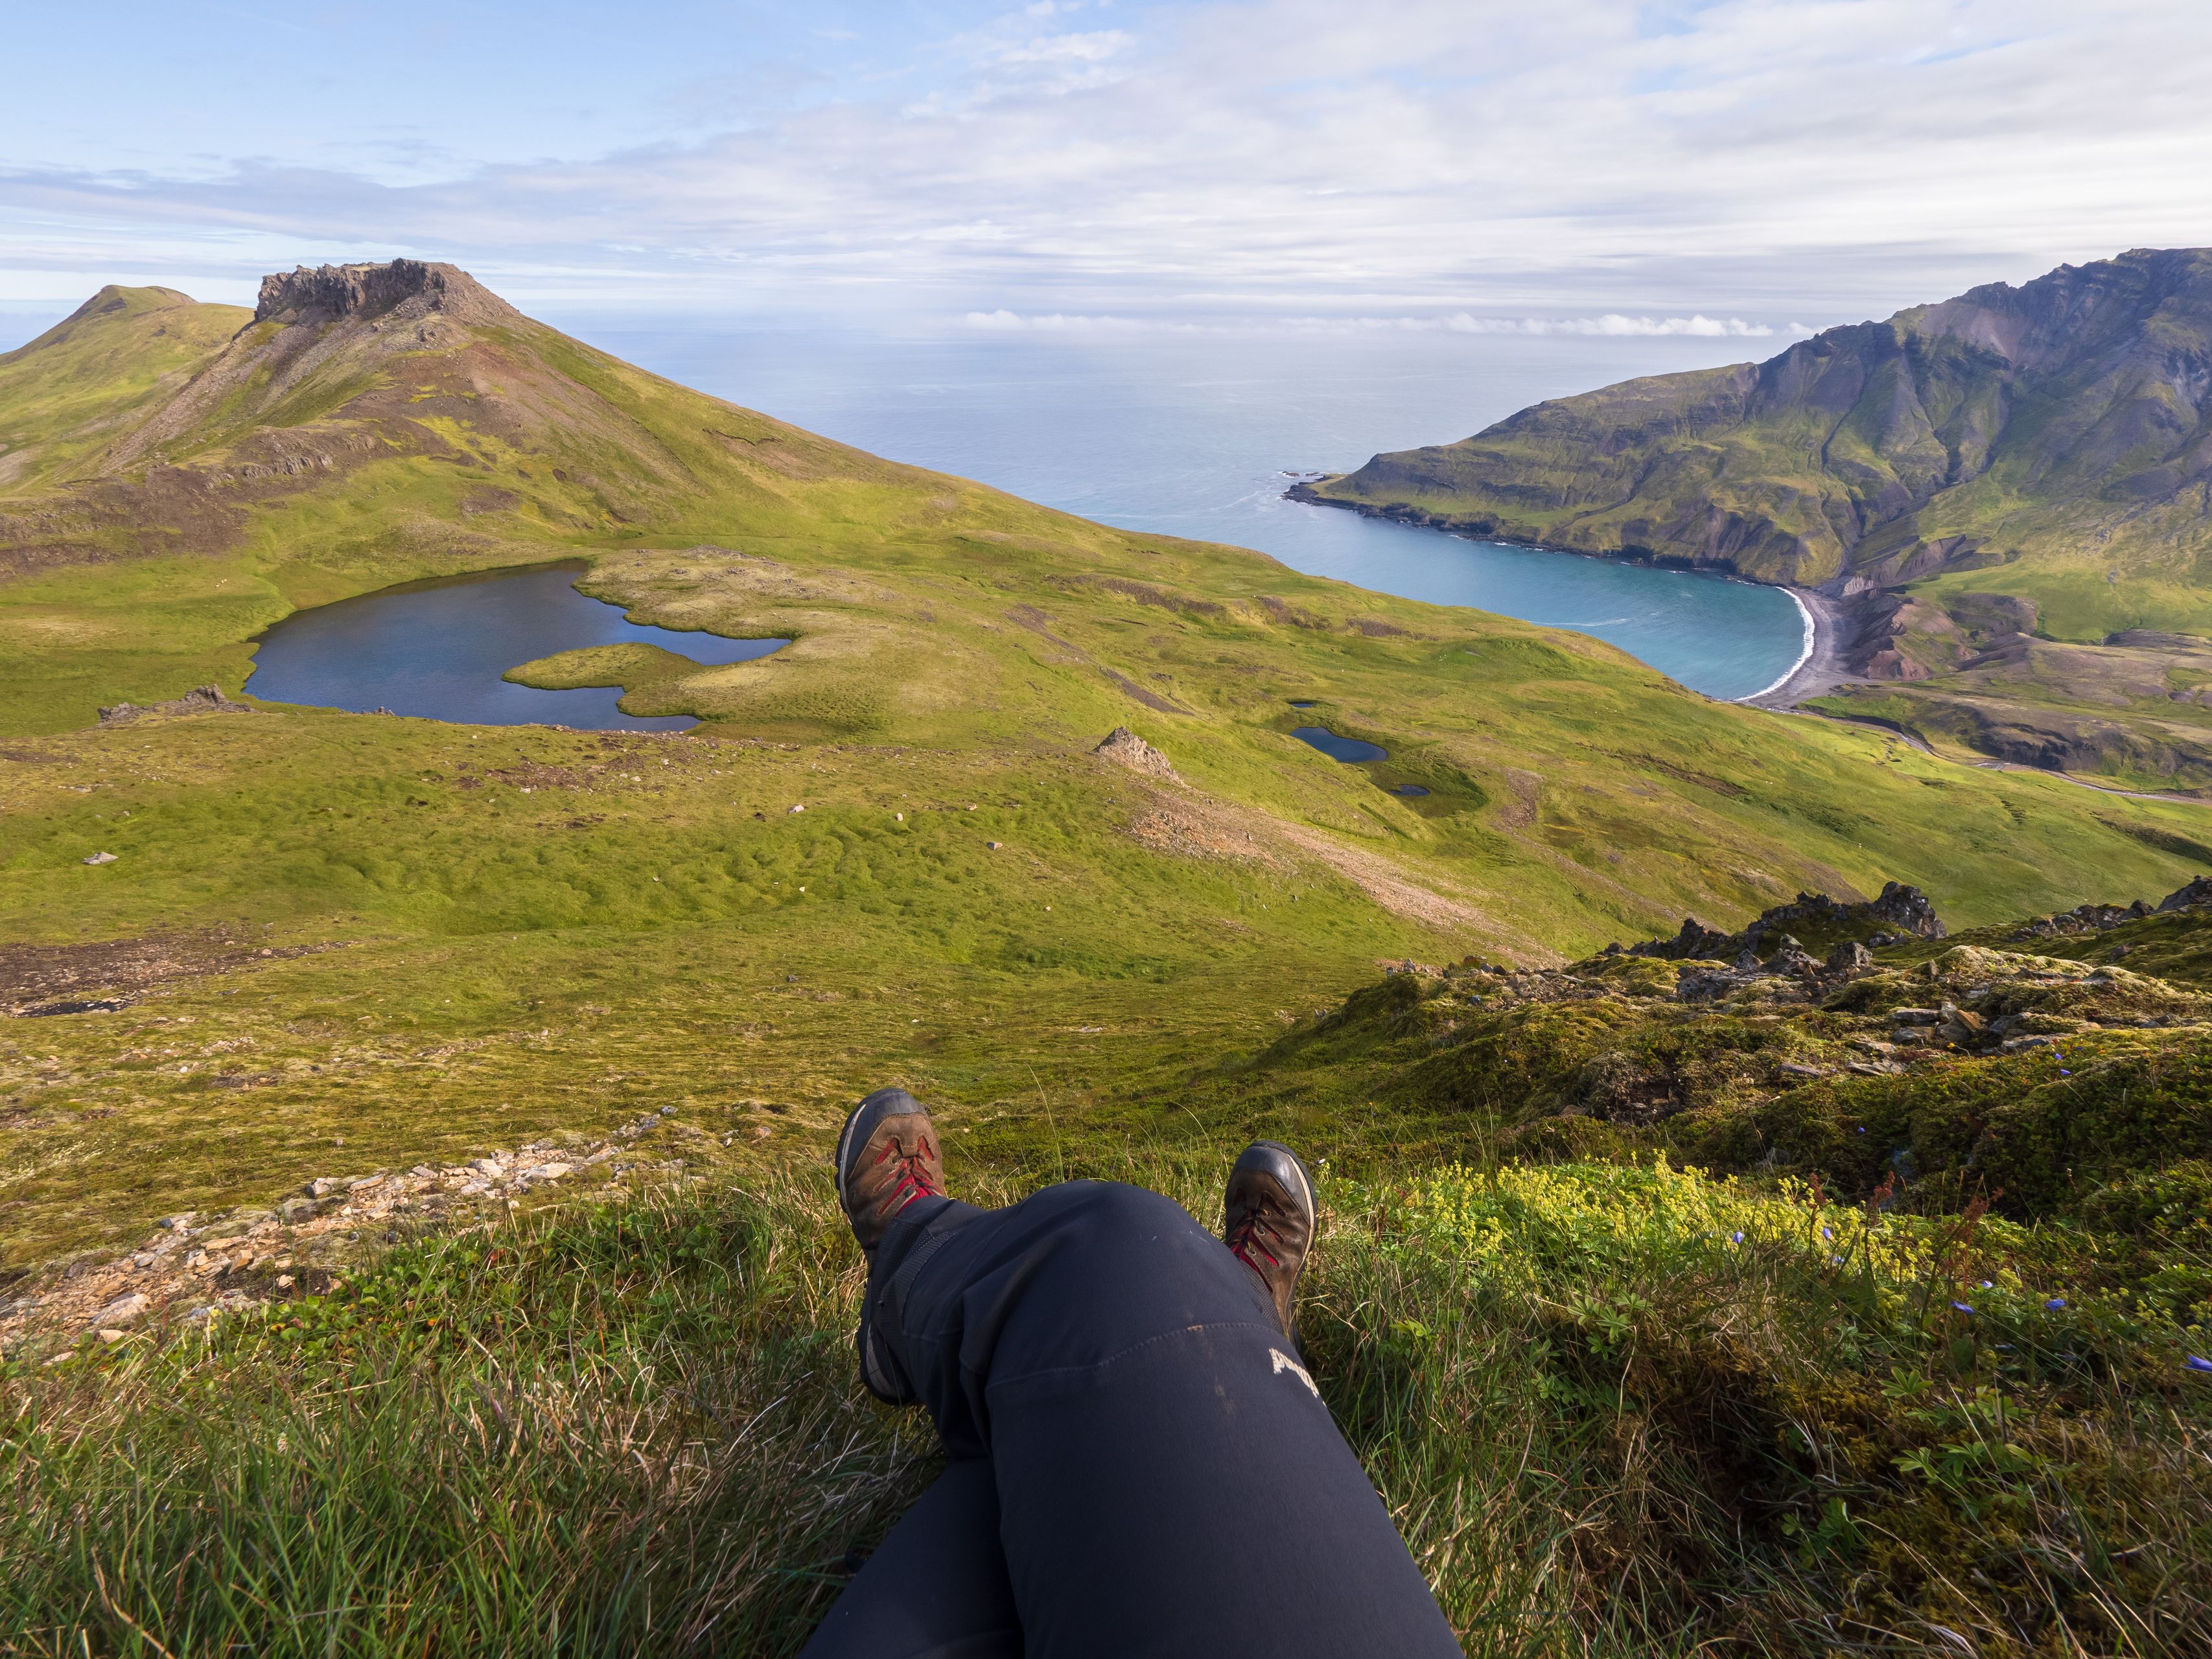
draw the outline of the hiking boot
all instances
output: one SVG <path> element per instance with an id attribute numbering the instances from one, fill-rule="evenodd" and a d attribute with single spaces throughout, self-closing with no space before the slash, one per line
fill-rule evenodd
<path id="1" fill-rule="evenodd" d="M 863 1383 L 877 1398 L 892 1405 L 913 1404 L 917 1396 L 877 1328 L 878 1298 L 883 1289 L 874 1271 L 876 1250 L 891 1222 L 918 1198 L 945 1195 L 938 1140 L 926 1109 L 902 1090 L 889 1087 L 869 1094 L 850 1113 L 839 1138 L 834 1161 L 839 1199 L 870 1267 L 855 1341 Z"/>
<path id="2" fill-rule="evenodd" d="M 1225 1192 L 1223 1236 L 1225 1245 L 1258 1276 L 1274 1304 L 1278 1325 L 1286 1337 L 1293 1335 L 1293 1298 L 1296 1285 L 1316 1233 L 1317 1212 L 1310 1177 L 1295 1154 L 1278 1142 L 1261 1140 L 1248 1147 L 1231 1169 Z"/>
<path id="3" fill-rule="evenodd" d="M 862 1251 L 871 1257 L 892 1220 L 917 1198 L 945 1195 L 938 1140 L 927 1109 L 902 1089 L 887 1088 L 868 1094 L 850 1113 L 841 1134 L 835 1156 L 838 1195 Z"/>

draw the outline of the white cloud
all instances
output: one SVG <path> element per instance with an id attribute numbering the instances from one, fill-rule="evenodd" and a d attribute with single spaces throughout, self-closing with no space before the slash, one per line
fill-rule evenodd
<path id="1" fill-rule="evenodd" d="M 1024 315 L 1003 308 L 988 312 L 969 311 L 962 319 L 966 327 L 992 331 L 1013 332 L 1034 331 L 1053 332 L 1097 331 L 1127 331 L 1162 325 L 1125 317 L 1060 314 Z"/>
<path id="2" fill-rule="evenodd" d="M 1020 45 L 1003 47 L 994 54 L 994 61 L 1002 64 L 1100 63 L 1126 50 L 1132 43 L 1132 36 L 1118 29 L 1031 38 Z"/>
<path id="3" fill-rule="evenodd" d="M 1633 337 L 1768 337 L 1777 331 L 1771 325 L 1736 318 L 1712 319 L 1700 313 L 1689 316 L 1632 316 L 1609 313 L 1596 317 L 1499 319 L 1474 317 L 1462 312 L 1443 319 L 1438 325 L 1457 332 Z"/>
<path id="4" fill-rule="evenodd" d="M 1140 318 L 1109 315 L 1024 314 L 1002 307 L 988 311 L 969 311 L 960 320 L 968 328 L 998 332 L 1160 330 L 1240 332 L 1271 330 L 1305 333 L 1443 332 L 1484 335 L 1567 336 L 1604 337 L 1770 337 L 1778 331 L 1771 325 L 1735 318 L 1627 316 L 1612 313 L 1593 317 L 1487 317 L 1462 312 L 1435 316 L 1312 315 L 1285 318 L 1231 319 L 1201 325 L 1165 317 Z M 1814 331 L 1792 324 L 1800 334 Z"/>
<path id="5" fill-rule="evenodd" d="M 1066 7 L 1009 12 L 931 46 L 930 78 L 840 81 L 833 95 L 714 131 L 583 158 L 445 167 L 397 184 L 337 162 L 313 167 L 225 155 L 122 175 L 46 152 L 0 172 L 1 289 L 21 294 L 46 271 L 191 272 L 246 289 L 259 270 L 302 258 L 410 252 L 458 259 L 530 304 L 620 303 L 1014 315 L 1026 329 L 1300 318 L 1531 333 L 1761 337 L 1797 316 L 1838 321 L 2134 246 L 2212 243 L 2211 7 L 2179 0 L 1727 0 L 1675 11 L 1662 31 L 1633 0 L 1194 0 L 1114 15 L 1115 29 L 1064 27 Z"/>

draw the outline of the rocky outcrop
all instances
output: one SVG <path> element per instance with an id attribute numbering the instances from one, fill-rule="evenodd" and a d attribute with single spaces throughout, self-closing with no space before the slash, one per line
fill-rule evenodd
<path id="1" fill-rule="evenodd" d="M 186 714 L 209 713 L 252 713 L 251 706 L 230 700 L 218 685 L 211 684 L 198 687 L 178 698 L 152 705 L 134 705 L 128 702 L 99 708 L 98 720 L 102 726 L 123 723 L 149 714 Z"/>
<path id="2" fill-rule="evenodd" d="M 2164 913 L 2182 910 L 2212 902 L 2212 877 L 2199 877 L 2163 899 L 2157 907 L 2158 912 Z"/>
<path id="3" fill-rule="evenodd" d="M 1731 935 L 1707 927 L 1692 918 L 1685 917 L 1680 932 L 1671 939 L 1645 942 L 1626 948 L 1630 954 L 1672 960 L 1728 960 L 1738 952 L 1731 945 Z M 1618 954 L 1625 948 L 1616 944 L 1607 947 L 1606 954 Z"/>
<path id="4" fill-rule="evenodd" d="M 388 263 L 298 267 L 289 273 L 271 273 L 262 279 L 253 321 L 315 325 L 352 317 L 398 313 L 402 320 L 414 320 L 435 312 L 465 323 L 498 324 L 521 321 L 520 314 L 455 265 L 400 258 Z"/>
<path id="5" fill-rule="evenodd" d="M 2063 913 L 2032 920 L 2016 929 L 2011 937 L 2016 942 L 2075 937 L 2106 931 L 2154 913 L 2147 903 L 2140 900 L 2126 907 L 2087 902 Z"/>
<path id="6" fill-rule="evenodd" d="M 1884 942 L 1908 937 L 1942 939 L 1948 932 L 1926 895 L 1916 887 L 1890 881 L 1874 901 L 1845 903 L 1822 894 L 1801 892 L 1792 902 L 1768 909 L 1737 934 L 1724 934 L 1686 917 L 1678 934 L 1626 947 L 1626 954 L 1669 960 L 1703 960 L 1739 963 L 1748 969 L 1783 955 L 1790 965 L 1775 970 L 1788 973 L 1809 972 L 1820 967 L 1801 942 L 1801 935 L 1831 951 L 1832 966 L 1857 963 L 1858 957 L 1846 956 L 1846 945 Z"/>
<path id="7" fill-rule="evenodd" d="M 1152 775 L 1172 779 L 1177 776 L 1166 756 L 1124 726 L 1117 726 L 1091 751 L 1095 755 L 1129 769 Z"/>

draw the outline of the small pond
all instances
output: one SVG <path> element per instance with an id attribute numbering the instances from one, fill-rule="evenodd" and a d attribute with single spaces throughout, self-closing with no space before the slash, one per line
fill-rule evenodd
<path id="1" fill-rule="evenodd" d="M 1292 735 L 1340 763 L 1372 763 L 1388 758 L 1388 751 L 1379 745 L 1340 735 L 1319 726 L 1303 726 L 1293 729 Z"/>
<path id="2" fill-rule="evenodd" d="M 586 566 L 571 562 L 407 584 L 294 613 L 262 635 L 246 690 L 264 701 L 370 712 L 381 708 L 399 714 L 481 725 L 547 724 L 594 730 L 682 730 L 697 723 L 690 715 L 632 716 L 618 709 L 619 687 L 542 690 L 503 681 L 506 670 L 561 652 L 588 647 L 640 643 L 659 646 L 707 667 L 765 657 L 790 641 L 779 639 L 738 639 L 631 623 L 620 607 L 582 595 L 572 585 Z"/>
<path id="3" fill-rule="evenodd" d="M 1310 708 L 1317 706 L 1317 702 L 1313 700 L 1289 700 L 1289 706 L 1295 708 Z"/>
<path id="4" fill-rule="evenodd" d="M 1411 798 L 1426 797 L 1431 793 L 1427 787 L 1414 784 L 1402 784 L 1394 787 L 1392 792 L 1401 796 Z"/>

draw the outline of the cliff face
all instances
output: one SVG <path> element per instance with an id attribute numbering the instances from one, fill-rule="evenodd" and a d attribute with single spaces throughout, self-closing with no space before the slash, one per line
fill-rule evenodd
<path id="1" fill-rule="evenodd" d="M 2016 561 L 2062 562 L 2094 544 L 2094 562 L 2193 581 L 2212 540 L 2212 250 L 2139 251 L 2086 266 L 2064 267 L 2016 289 L 1999 283 L 1879 322 L 1836 327 L 1760 363 L 1643 380 L 1537 405 L 1459 443 L 1377 456 L 1356 472 L 1297 492 L 1308 499 L 1590 552 L 1678 560 L 1849 594 Z"/>
<path id="2" fill-rule="evenodd" d="M 253 321 L 318 325 L 351 317 L 374 317 L 397 311 L 401 320 L 412 321 L 438 312 L 462 322 L 493 325 L 522 321 L 521 315 L 464 271 L 449 264 L 398 259 L 389 263 L 298 267 L 289 273 L 272 273 L 262 278 Z"/>

